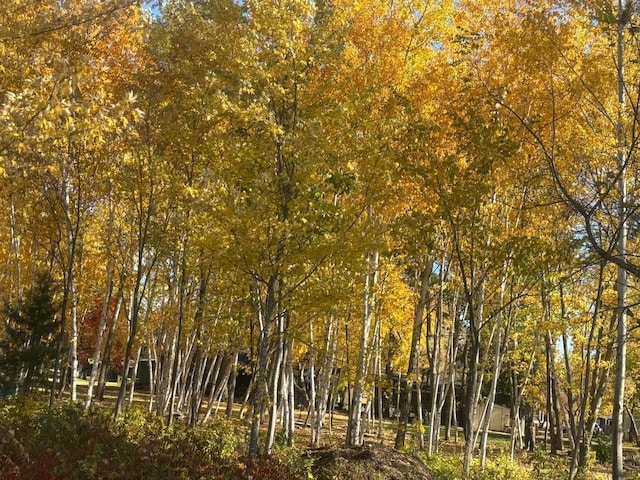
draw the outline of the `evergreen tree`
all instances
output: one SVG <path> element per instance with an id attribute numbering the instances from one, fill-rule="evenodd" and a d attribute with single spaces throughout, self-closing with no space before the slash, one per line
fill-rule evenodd
<path id="1" fill-rule="evenodd" d="M 6 393 L 27 394 L 35 387 L 39 386 L 46 380 L 49 369 L 49 364 L 55 357 L 56 332 L 58 328 L 58 322 L 55 318 L 56 308 L 54 301 L 55 290 L 50 274 L 42 273 L 37 276 L 35 284 L 26 294 L 25 299 L 16 305 L 5 304 L 6 325 L 4 338 L 0 342 L 0 392 Z"/>

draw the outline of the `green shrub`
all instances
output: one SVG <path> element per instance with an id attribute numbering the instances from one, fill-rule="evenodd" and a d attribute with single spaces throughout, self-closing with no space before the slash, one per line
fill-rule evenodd
<path id="1" fill-rule="evenodd" d="M 607 435 L 603 433 L 601 433 L 595 437 L 595 441 L 591 445 L 591 450 L 595 452 L 596 460 L 601 463 L 607 463 L 612 461 L 612 451 L 613 449 L 611 436 Z"/>
<path id="2" fill-rule="evenodd" d="M 239 421 L 222 418 L 216 418 L 205 425 L 190 426 L 181 422 L 175 422 L 168 428 L 161 417 L 138 411 L 129 411 L 121 424 L 127 434 L 127 438 L 136 451 L 138 470 L 144 479 L 186 478 L 184 479 L 216 478 L 225 473 L 225 478 L 232 478 L 232 471 L 238 470 L 238 460 L 245 448 L 244 436 L 238 434 L 241 425 Z"/>
<path id="3" fill-rule="evenodd" d="M 461 457 L 446 457 L 437 455 L 422 459 L 433 475 L 433 480 L 458 480 L 463 478 L 463 465 Z"/>
<path id="4" fill-rule="evenodd" d="M 165 426 L 162 418 L 139 411 L 129 411 L 120 422 L 114 422 L 112 410 L 95 408 L 85 413 L 81 407 L 70 404 L 57 406 L 50 415 L 43 406 L 17 400 L 0 404 L 0 427 L 6 437 L 0 445 L 0 480 L 10 480 L 23 478 L 53 480 L 116 479 L 131 480 L 241 478 L 240 458 L 245 449 L 245 440 L 237 421 L 217 418 L 205 426 L 192 427 L 178 422 L 170 427 Z M 286 470 L 288 466 L 283 464 L 282 469 Z"/>
<path id="5" fill-rule="evenodd" d="M 477 458 L 472 465 L 470 478 L 474 480 L 537 480 L 541 479 L 548 480 L 564 480 L 567 475 L 566 465 L 560 457 L 551 457 L 544 451 L 535 453 L 532 457 L 530 465 L 526 465 L 517 460 L 512 461 L 509 455 L 502 455 L 494 459 L 487 460 L 484 470 L 481 470 Z M 431 471 L 435 480 L 463 480 L 463 458 L 459 456 L 433 456 L 423 461 Z"/>
<path id="6" fill-rule="evenodd" d="M 566 459 L 561 458 L 563 457 L 550 456 L 548 452 L 542 450 L 538 450 L 531 456 L 531 462 L 532 478 L 536 479 L 563 480 L 567 478 L 568 472 Z"/>
<path id="7" fill-rule="evenodd" d="M 10 451 L 3 452 L 3 464 L 12 464 L 12 469 L 22 478 L 80 479 L 93 478 L 123 478 L 130 466 L 121 461 L 112 463 L 108 459 L 121 457 L 130 451 L 123 435 L 112 429 L 113 425 L 112 418 L 106 411 L 92 410 L 85 414 L 79 406 L 68 404 L 57 406 L 52 414 L 47 413 L 44 407 L 35 407 L 31 404 L 18 402 L 14 404 L 3 404 L 0 429 L 13 432 L 11 439 L 13 447 Z M 109 469 L 104 468 L 105 463 L 109 463 Z"/>
<path id="8" fill-rule="evenodd" d="M 255 480 L 307 480 L 314 477 L 310 474 L 309 464 L 299 460 L 290 461 L 286 459 L 285 451 L 281 451 L 279 454 L 275 454 L 267 457 L 260 457 L 253 465 L 249 466 L 245 472 L 237 472 L 238 478 L 246 478 L 249 476 Z M 288 452 L 293 453 L 295 457 L 295 452 Z M 291 448 L 290 446 L 287 451 Z"/>
<path id="9" fill-rule="evenodd" d="M 313 464 L 313 459 L 306 455 L 304 451 L 295 446 L 290 446 L 276 445 L 271 456 L 271 460 L 286 467 L 289 477 L 284 478 L 296 478 L 304 479 L 313 478 L 311 471 Z"/>
<path id="10" fill-rule="evenodd" d="M 475 480 L 532 480 L 531 472 L 527 467 L 521 464 L 516 460 L 512 461 L 509 456 L 501 455 L 495 459 L 487 460 L 484 470 L 480 470 L 479 464 L 474 464 L 472 471 L 471 478 Z"/>

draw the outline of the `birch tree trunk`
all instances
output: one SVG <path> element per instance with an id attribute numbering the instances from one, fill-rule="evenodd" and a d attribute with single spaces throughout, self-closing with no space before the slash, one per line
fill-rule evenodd
<path id="1" fill-rule="evenodd" d="M 72 209 L 71 194 L 71 166 L 74 156 L 73 148 L 69 140 L 66 154 L 62 154 L 60 168 L 61 172 L 60 199 L 64 216 L 62 228 L 64 232 L 64 249 L 60 246 L 59 254 L 63 273 L 63 292 L 61 305 L 60 328 L 49 400 L 49 412 L 52 412 L 55 399 L 55 392 L 61 367 L 62 353 L 64 349 L 67 314 L 67 309 L 71 309 L 71 351 L 72 401 L 76 401 L 76 388 L 74 375 L 77 371 L 77 317 L 73 317 L 77 311 L 77 298 L 75 290 L 75 278 L 76 248 L 79 237 L 80 227 L 80 212 L 81 196 L 82 189 L 77 185 L 78 195 L 76 206 Z M 62 380 L 61 389 L 65 386 Z M 65 374 L 67 370 L 65 365 Z"/>
<path id="2" fill-rule="evenodd" d="M 437 444 L 440 426 L 441 408 L 440 396 L 444 397 L 444 393 L 441 389 L 441 347 L 442 333 L 444 318 L 444 298 L 445 262 L 443 257 L 440 265 L 438 295 L 436 314 L 436 320 L 432 346 L 429 350 L 429 337 L 426 341 L 429 352 L 430 368 L 430 380 L 431 388 L 429 432 L 427 452 L 430 457 L 437 448 Z"/>
<path id="3" fill-rule="evenodd" d="M 382 316 L 378 307 L 376 311 L 375 355 L 374 362 L 375 379 L 373 392 L 373 399 L 377 402 L 373 411 L 377 411 L 377 437 L 382 444 L 383 438 L 383 414 L 382 410 L 383 406 L 382 401 L 382 377 L 381 338 Z M 418 404 L 421 410 L 421 403 Z"/>
<path id="4" fill-rule="evenodd" d="M 107 264 L 107 288 L 106 290 L 98 328 L 96 344 L 91 371 L 88 383 L 87 393 L 84 407 L 85 411 L 89 409 L 92 400 L 95 381 L 98 373 L 102 350 L 102 346 L 107 319 L 111 302 L 111 298 L 113 291 L 113 281 L 112 262 L 110 259 Z"/>
<path id="5" fill-rule="evenodd" d="M 624 18 L 626 13 L 630 12 L 634 5 L 632 0 L 618 0 L 617 57 L 618 114 L 617 119 L 617 160 L 619 172 L 618 183 L 618 225 L 617 256 L 622 262 L 626 262 L 628 227 L 627 213 L 626 140 L 623 121 L 626 100 L 625 96 L 624 59 L 624 51 L 625 31 L 630 20 Z M 626 366 L 627 331 L 626 307 L 627 283 L 627 271 L 619 264 L 617 275 L 617 301 L 616 370 L 613 403 L 613 445 L 612 476 L 613 480 L 623 479 L 624 475 L 623 440 L 624 433 L 623 425 Z"/>
<path id="6" fill-rule="evenodd" d="M 71 394 L 71 402 L 76 403 L 77 401 L 77 389 L 78 367 L 78 341 L 79 337 L 78 320 L 78 298 L 75 277 L 75 268 L 72 268 L 70 272 L 69 288 L 70 292 L 70 315 L 71 325 L 70 370 Z"/>
<path id="7" fill-rule="evenodd" d="M 169 409 L 168 424 L 171 425 L 175 411 L 175 397 L 178 387 L 178 383 L 180 379 L 179 370 L 179 364 L 182 342 L 182 337 L 185 313 L 187 274 L 186 258 L 187 256 L 189 236 L 188 238 L 188 232 L 183 235 L 180 264 L 180 279 L 178 289 L 178 321 L 176 345 L 176 354 L 174 358 L 174 364 L 173 368 L 174 376 L 172 383 L 171 392 L 169 402 Z M 188 226 L 189 214 L 187 211 L 186 222 Z"/>
<path id="8" fill-rule="evenodd" d="M 265 409 L 266 405 L 269 358 L 269 352 L 272 336 L 272 330 L 276 315 L 276 292 L 279 287 L 280 279 L 280 275 L 276 272 L 271 275 L 266 285 L 267 290 L 265 297 L 264 307 L 258 314 L 260 322 L 260 328 L 258 344 L 258 353 L 257 364 L 254 374 L 254 393 L 252 405 L 252 419 L 250 433 L 248 454 L 249 462 L 253 462 L 257 458 L 259 446 L 259 433 L 262 420 L 262 415 Z"/>
<path id="9" fill-rule="evenodd" d="M 324 341 L 324 362 L 319 376 L 318 389 L 318 398 L 316 402 L 317 411 L 314 417 L 314 422 L 312 425 L 312 433 L 311 444 L 314 448 L 320 446 L 321 434 L 324 423 L 331 387 L 331 381 L 337 343 L 337 339 L 335 323 L 335 316 L 330 314 L 327 324 Z"/>
<path id="10" fill-rule="evenodd" d="M 235 396 L 236 383 L 237 379 L 238 369 L 238 352 L 236 351 L 233 355 L 233 363 L 230 380 L 228 385 L 227 396 L 227 402 L 225 414 L 227 417 L 231 417 Z"/>
<path id="11" fill-rule="evenodd" d="M 216 406 L 214 411 L 214 415 L 216 415 L 220 406 L 222 398 L 229 387 L 229 383 L 231 376 L 231 372 L 233 367 L 233 363 L 232 361 L 233 355 L 225 354 L 224 361 L 224 368 L 220 380 L 217 385 L 214 392 L 213 401 L 211 406 L 215 404 Z"/>
<path id="12" fill-rule="evenodd" d="M 293 360 L 293 337 L 290 336 L 286 339 L 283 366 L 282 380 L 283 390 L 282 395 L 284 400 L 283 403 L 283 418 L 283 432 L 285 436 L 287 445 L 292 446 L 294 442 L 295 424 L 295 390 L 294 385 L 295 381 L 294 377 Z M 287 320 L 286 330 L 290 329 Z"/>
<path id="13" fill-rule="evenodd" d="M 504 314 L 505 294 L 507 282 L 507 266 L 505 262 L 503 266 L 503 272 L 500 287 L 499 301 L 500 309 L 496 317 L 496 331 L 494 349 L 494 361 L 490 389 L 486 400 L 484 421 L 482 427 L 482 433 L 480 449 L 480 461 L 481 469 L 484 470 L 486 466 L 486 459 L 488 439 L 491 415 L 494 405 L 497 385 L 501 370 L 503 357 L 505 352 L 506 342 L 503 342 L 503 328 L 504 330 L 504 338 L 508 338 L 509 331 L 508 322 L 506 328 L 504 325 Z"/>
<path id="14" fill-rule="evenodd" d="M 103 401 L 107 375 L 111 358 L 111 353 L 118 319 L 120 315 L 120 312 L 123 300 L 122 292 L 120 289 L 117 295 L 116 306 L 115 306 L 112 320 L 106 342 L 99 371 L 97 388 L 96 391 L 96 395 L 99 400 Z"/>
<path id="15" fill-rule="evenodd" d="M 447 417 L 447 423 L 445 431 L 445 435 L 446 441 L 450 439 L 452 425 L 455 429 L 455 441 L 458 442 L 458 423 L 456 407 L 457 401 L 456 385 L 457 371 L 456 365 L 460 343 L 460 337 L 462 326 L 462 318 L 466 317 L 466 313 L 462 314 L 458 313 L 458 294 L 455 292 L 453 298 L 450 303 L 450 313 L 452 318 L 453 324 L 450 343 L 449 372 L 449 382 L 451 386 L 449 390 L 449 411 Z"/>
<path id="16" fill-rule="evenodd" d="M 510 456 L 513 461 L 515 454 L 516 443 L 519 438 L 522 445 L 522 434 L 520 426 L 520 410 L 526 387 L 530 378 L 536 356 L 536 351 L 540 335 L 536 334 L 532 351 L 524 379 L 522 379 L 519 383 L 515 371 L 512 370 L 511 377 L 513 401 L 510 409 L 511 423 Z M 517 343 L 513 349 L 518 348 Z M 535 442 L 535 438 L 532 440 Z"/>
<path id="17" fill-rule="evenodd" d="M 313 319 L 309 316 L 309 367 L 309 381 L 310 385 L 309 402 L 309 406 L 310 422 L 312 430 L 312 438 L 311 443 L 313 446 L 314 431 L 313 433 L 316 423 L 317 408 L 316 399 L 316 386 L 315 363 L 315 350 L 316 350 L 313 333 Z M 305 425 L 306 427 L 306 420 Z"/>
<path id="18" fill-rule="evenodd" d="M 139 344 L 132 372 L 131 373 L 131 378 L 128 403 L 129 407 L 131 407 L 133 403 L 136 382 L 138 369 L 140 361 L 142 350 L 142 345 Z"/>
<path id="19" fill-rule="evenodd" d="M 267 437 L 265 445 L 265 454 L 270 455 L 275 442 L 275 437 L 276 425 L 278 414 L 278 408 L 282 399 L 281 378 L 284 350 L 285 314 L 278 314 L 276 322 L 278 331 L 277 332 L 276 346 L 271 366 L 270 392 L 271 401 L 267 433 Z"/>
<path id="20" fill-rule="evenodd" d="M 545 339 L 546 345 L 547 377 L 547 412 L 551 445 L 551 453 L 556 454 L 563 449 L 562 432 L 562 418 L 560 413 L 561 409 L 559 405 L 559 395 L 557 383 L 557 376 L 555 366 L 556 357 L 554 343 L 549 331 L 547 330 Z"/>
<path id="21" fill-rule="evenodd" d="M 210 390 L 207 405 L 207 410 L 202 422 L 203 424 L 207 422 L 212 414 L 213 406 L 215 404 L 214 397 L 216 393 L 218 384 L 218 379 L 222 370 L 222 365 L 224 362 L 224 355 L 222 352 L 218 352 L 212 363 L 207 376 L 206 385 L 209 385 Z"/>
<path id="22" fill-rule="evenodd" d="M 416 305 L 414 309 L 413 323 L 409 361 L 406 376 L 406 383 L 401 383 L 400 402 L 400 417 L 397 428 L 395 440 L 395 448 L 399 449 L 404 447 L 409 420 L 409 413 L 411 406 L 412 383 L 414 380 L 418 365 L 419 359 L 419 347 L 422 335 L 422 327 L 425 321 L 425 310 L 428 310 L 429 300 L 429 283 L 431 274 L 433 267 L 433 261 L 431 258 L 425 265 L 420 276 L 420 294 Z"/>
<path id="23" fill-rule="evenodd" d="M 157 259 L 157 253 L 151 258 L 146 258 L 145 254 L 151 219 L 151 213 L 155 207 L 152 198 L 149 199 L 146 209 L 142 207 L 144 194 L 140 193 L 139 199 L 140 205 L 140 214 L 137 227 L 138 239 L 135 267 L 136 275 L 134 283 L 134 288 L 131 298 L 131 306 L 129 318 L 129 334 L 125 352 L 122 380 L 116 401 L 114 417 L 118 419 L 122 411 L 126 389 L 126 380 L 129 370 L 129 364 L 132 357 L 133 346 L 136 340 L 138 329 L 138 325 L 147 287 L 149 283 L 153 268 Z M 153 196 L 151 192 L 147 195 Z M 142 216 L 142 212 L 147 213 Z"/>
<path id="24" fill-rule="evenodd" d="M 365 277 L 364 300 L 364 305 L 362 321 L 362 332 L 360 342 L 360 350 L 356 372 L 352 397 L 349 410 L 349 416 L 346 441 L 349 446 L 356 446 L 362 444 L 362 427 L 361 408 L 365 385 L 368 364 L 367 359 L 371 323 L 375 298 L 375 294 L 374 290 L 377 283 L 377 279 L 379 255 L 377 250 L 372 253 L 368 252 L 366 260 L 367 270 Z"/>
<path id="25" fill-rule="evenodd" d="M 158 360 L 157 351 L 150 334 L 147 338 L 147 348 L 149 361 L 148 363 L 149 385 L 149 399 L 148 414 L 153 412 L 154 399 L 156 388 L 156 380 L 159 362 Z"/>
<path id="26" fill-rule="evenodd" d="M 464 429 L 465 443 L 463 466 L 463 476 L 469 477 L 475 444 L 475 426 L 474 424 L 477 411 L 477 405 L 480 392 L 479 384 L 480 384 L 479 378 L 480 350 L 479 326 L 483 317 L 484 301 L 484 285 L 481 283 L 475 295 L 466 295 L 475 300 L 469 308 L 470 320 L 470 334 L 468 350 L 469 354 L 468 359 L 469 363 L 467 372 L 465 398 L 464 397 L 465 407 L 463 425 Z"/>

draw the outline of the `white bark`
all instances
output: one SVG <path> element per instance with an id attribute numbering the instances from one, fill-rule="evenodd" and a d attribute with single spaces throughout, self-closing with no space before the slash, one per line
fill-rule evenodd
<path id="1" fill-rule="evenodd" d="M 365 276 L 364 303 L 362 322 L 362 330 L 360 344 L 360 350 L 349 414 L 349 418 L 347 434 L 347 444 L 353 446 L 362 444 L 362 433 L 361 412 L 362 400 L 364 392 L 367 369 L 367 353 L 369 346 L 369 339 L 375 295 L 374 291 L 377 281 L 379 255 L 378 251 L 367 254 L 367 271 Z"/>
<path id="2" fill-rule="evenodd" d="M 269 414 L 266 443 L 265 448 L 266 453 L 270 454 L 275 443 L 275 434 L 279 403 L 281 400 L 281 382 L 280 382 L 284 349 L 284 314 L 279 313 L 277 317 L 277 322 L 278 334 L 274 358 L 271 364 L 271 379 L 269 387 L 270 391 L 271 402 L 269 410 Z"/>
<path id="3" fill-rule="evenodd" d="M 85 410 L 88 410 L 92 401 L 94 385 L 98 373 L 98 369 L 101 358 L 102 346 L 107 319 L 111 302 L 111 298 L 113 291 L 112 262 L 108 260 L 107 269 L 107 288 L 106 290 L 97 333 L 97 337 L 95 351 L 93 357 L 93 362 L 89 379 L 86 399 L 85 402 Z"/>
<path id="4" fill-rule="evenodd" d="M 624 478 L 623 437 L 624 393 L 625 389 L 627 332 L 626 315 L 627 272 L 622 266 L 618 266 L 617 285 L 617 314 L 618 318 L 617 335 L 616 372 L 613 405 L 613 448 L 612 479 L 617 480 Z M 628 228 L 627 221 L 627 206 L 626 159 L 625 152 L 626 144 L 623 121 L 625 106 L 624 52 L 624 34 L 628 22 L 623 21 L 624 14 L 632 8 L 633 4 L 631 0 L 618 0 L 617 58 L 618 109 L 617 128 L 617 159 L 620 172 L 618 183 L 619 192 L 618 205 L 618 230 L 617 257 L 624 262 L 626 258 Z"/>
<path id="5" fill-rule="evenodd" d="M 312 438 L 311 442 L 312 446 L 317 447 L 320 445 L 322 426 L 323 428 L 331 386 L 331 380 L 337 343 L 337 336 L 335 330 L 335 316 L 330 314 L 327 324 L 325 339 L 325 353 L 324 362 L 319 376 L 318 389 L 318 398 L 316 402 L 317 412 L 314 417 L 314 422 L 312 425 Z"/>

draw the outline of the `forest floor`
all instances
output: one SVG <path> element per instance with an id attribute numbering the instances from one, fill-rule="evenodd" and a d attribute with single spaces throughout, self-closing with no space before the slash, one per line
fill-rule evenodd
<path id="1" fill-rule="evenodd" d="M 432 478 L 431 472 L 423 462 L 414 456 L 377 443 L 366 443 L 363 447 L 329 446 L 308 449 L 305 454 L 314 460 L 312 471 L 315 477 L 319 479 L 363 479 L 372 480 L 376 479 L 401 480 L 428 480 Z"/>

